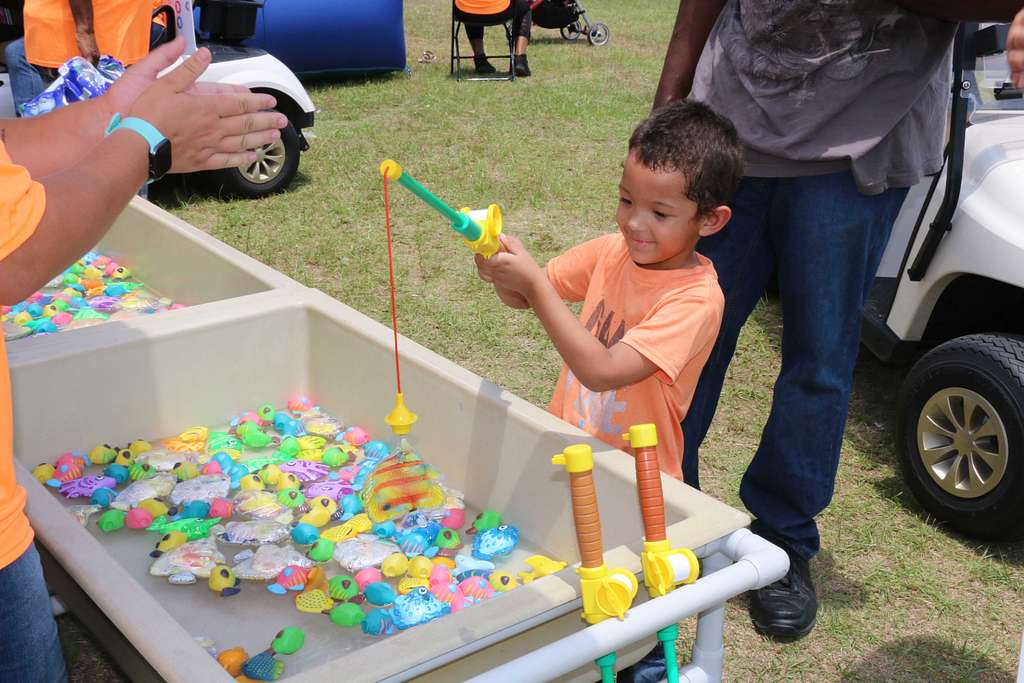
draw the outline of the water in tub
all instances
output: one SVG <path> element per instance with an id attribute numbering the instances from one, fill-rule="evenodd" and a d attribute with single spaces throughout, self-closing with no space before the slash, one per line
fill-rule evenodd
<path id="1" fill-rule="evenodd" d="M 115 480 L 73 479 L 71 475 L 94 476 L 106 473 L 130 477 L 116 486 L 115 508 L 149 510 L 130 513 L 128 526 L 145 524 L 162 506 L 138 503 L 157 492 L 159 502 L 172 509 L 223 512 L 223 504 L 212 501 L 223 496 L 233 504 L 232 515 L 210 529 L 208 537 L 193 543 L 194 553 L 168 552 L 155 559 L 150 556 L 162 534 L 132 527 L 104 533 L 98 526 L 99 509 L 88 518 L 87 527 L 110 554 L 192 635 L 209 637 L 220 650 L 241 645 L 251 656 L 264 650 L 281 627 L 296 626 L 306 631 L 305 646 L 295 654 L 279 658 L 286 663 L 285 676 L 310 669 L 390 636 L 367 635 L 361 627 L 340 627 L 325 614 L 303 613 L 296 608 L 294 578 L 240 581 L 238 593 L 225 598 L 211 590 L 208 577 L 212 564 L 222 561 L 244 578 L 267 557 L 290 557 L 312 566 L 306 555 L 312 545 L 296 545 L 288 536 L 312 542 L 315 535 L 336 541 L 319 545 L 325 578 L 343 575 L 364 579 L 356 571 L 371 562 L 376 566 L 399 546 L 410 555 L 453 556 L 469 579 L 459 591 L 420 591 L 424 608 L 412 607 L 391 618 L 400 625 L 439 608 L 438 595 L 469 610 L 474 600 L 515 600 L 515 591 L 491 591 L 518 583 L 518 573 L 532 570 L 523 560 L 543 551 L 517 535 L 514 521 L 464 505 L 462 493 L 444 487 L 444 475 L 429 466 L 429 454 L 383 447 L 358 428 L 348 428 L 305 401 L 291 402 L 291 409 L 267 406 L 235 418 L 227 428 L 191 428 L 175 437 L 111 448 L 99 445 L 89 453 L 96 462 L 78 471 L 74 457 L 64 456 L 54 472 L 37 471 L 37 478 L 46 479 L 81 497 L 64 499 L 71 511 L 88 512 L 92 488 Z M 406 563 L 396 556 L 387 563 L 387 583 L 396 594 L 405 585 L 415 590 L 413 573 L 422 577 L 438 563 L 414 560 L 403 575 Z M 298 495 L 278 496 L 279 490 L 299 484 L 309 505 L 293 507 Z M 455 551 L 451 532 L 435 536 L 446 510 L 448 523 L 464 546 Z M 432 509 L 405 511 L 418 501 L 428 503 Z M 197 520 L 189 531 L 202 536 L 206 527 Z M 387 536 L 391 524 L 395 533 L 377 545 L 375 531 Z M 379 587 L 370 594 L 377 600 L 390 591 Z M 380 526 L 368 529 L 366 516 L 372 514 Z M 364 600 L 360 607 L 366 614 L 374 607 Z M 254 543 L 272 541 L 261 551 Z M 258 550 L 260 557 L 240 561 Z M 437 546 L 424 540 L 433 533 Z M 359 531 L 364 535 L 342 541 Z M 491 566 L 478 558 L 491 557 Z M 415 602 L 406 597 L 403 608 Z"/>

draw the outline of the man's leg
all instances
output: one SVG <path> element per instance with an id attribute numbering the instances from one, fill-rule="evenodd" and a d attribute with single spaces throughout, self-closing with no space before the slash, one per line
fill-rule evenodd
<path id="1" fill-rule="evenodd" d="M 20 111 L 21 106 L 41 93 L 49 85 L 36 68 L 26 60 L 24 45 L 24 38 L 9 43 L 5 50 L 5 57 L 10 77 L 10 84 L 16 110 Z"/>
<path id="2" fill-rule="evenodd" d="M 862 308 L 894 221 L 908 190 L 895 188 L 877 196 L 863 196 L 857 189 L 850 172 L 820 176 L 780 179 L 770 227 L 779 255 L 779 280 L 783 314 L 782 367 L 774 388 L 772 408 L 758 449 L 743 478 L 739 494 L 747 507 L 757 518 L 755 530 L 788 548 L 792 566 L 785 585 L 774 585 L 757 592 L 750 606 L 756 627 L 768 634 L 783 638 L 801 637 L 813 627 L 817 604 L 806 561 L 818 551 L 820 542 L 814 518 L 831 500 L 845 425 L 853 370 L 859 347 Z"/>
<path id="3" fill-rule="evenodd" d="M 774 271 L 776 255 L 767 227 L 777 179 L 744 178 L 732 202 L 733 216 L 723 231 L 698 241 L 697 251 L 711 260 L 716 270 L 725 299 L 724 317 L 717 341 L 704 367 L 691 404 L 682 424 L 684 441 L 683 472 L 685 482 L 699 489 L 698 450 L 713 419 L 728 366 L 733 355 L 740 330 L 766 288 L 769 278 Z"/>
<path id="4" fill-rule="evenodd" d="M 30 681 L 42 683 L 59 683 L 67 680 L 64 659 L 36 547 L 32 544 L 25 553 L 11 564 L 0 570 L 0 679 L 14 681 Z"/>

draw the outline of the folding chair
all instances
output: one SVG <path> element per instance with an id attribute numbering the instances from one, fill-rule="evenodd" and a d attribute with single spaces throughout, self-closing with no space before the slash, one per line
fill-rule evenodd
<path id="1" fill-rule="evenodd" d="M 452 19 L 450 73 L 456 75 L 457 81 L 468 80 L 515 80 L 514 36 L 512 26 L 513 18 L 513 4 L 510 0 L 507 9 L 498 14 L 484 16 L 469 14 L 459 9 L 453 0 L 452 7 Z M 499 71 L 493 75 L 484 76 L 478 75 L 464 77 L 462 71 L 462 60 L 473 60 L 473 55 L 463 56 L 460 50 L 459 38 L 463 25 L 486 26 L 493 26 L 502 25 L 505 31 L 508 47 L 508 55 L 488 55 L 498 59 L 508 59 L 509 68 L 507 76 Z"/>

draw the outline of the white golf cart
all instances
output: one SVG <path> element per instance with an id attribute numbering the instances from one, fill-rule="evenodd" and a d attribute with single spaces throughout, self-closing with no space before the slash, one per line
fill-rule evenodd
<path id="1" fill-rule="evenodd" d="M 956 38 L 953 68 L 953 100 L 945 168 L 940 175 L 912 189 L 897 221 L 864 312 L 863 342 L 881 361 L 914 362 L 899 395 L 898 444 L 908 486 L 927 511 L 960 532 L 987 539 L 1013 538 L 1024 532 L 1024 220 L 1024 117 L 1019 92 L 1009 87 L 1004 56 L 1007 25 L 962 24 Z"/>
<path id="2" fill-rule="evenodd" d="M 200 33 L 209 39 L 198 43 L 211 49 L 213 60 L 207 71 L 200 77 L 200 81 L 242 85 L 254 91 L 272 94 L 277 100 L 277 109 L 290 120 L 279 140 L 257 151 L 257 160 L 249 166 L 202 174 L 204 183 L 214 191 L 233 196 L 256 198 L 282 191 L 291 183 L 298 169 L 301 152 L 309 148 L 306 130 L 314 125 L 315 107 L 299 80 L 283 63 L 262 49 L 241 46 L 240 41 L 250 36 L 255 22 L 255 13 L 263 3 L 251 0 L 203 0 L 200 5 Z M 175 17 L 172 6 L 163 5 L 153 15 L 164 14 L 168 28 L 165 39 L 172 39 L 177 25 L 184 32 L 194 31 L 191 12 L 181 17 Z M 6 67 L 0 67 L 0 117 L 11 117 L 15 115 Z M 9 16 L 0 11 L 0 25 Z M 16 18 L 20 29 L 20 11 Z M 189 8 L 188 2 L 177 2 Z"/>

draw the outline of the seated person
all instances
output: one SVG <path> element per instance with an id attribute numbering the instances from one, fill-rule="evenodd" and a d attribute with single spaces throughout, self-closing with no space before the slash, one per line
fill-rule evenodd
<path id="1" fill-rule="evenodd" d="M 526 53 L 532 24 L 532 16 L 529 0 L 455 0 L 456 17 L 464 22 L 471 22 L 475 20 L 494 20 L 507 11 L 511 3 L 513 32 L 515 43 L 515 68 L 517 77 L 527 77 L 531 75 Z M 474 53 L 474 64 L 478 74 L 491 74 L 497 72 L 487 59 L 483 43 L 484 25 L 466 23 L 466 33 Z"/>

